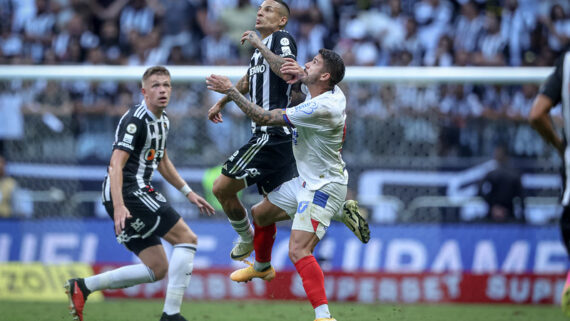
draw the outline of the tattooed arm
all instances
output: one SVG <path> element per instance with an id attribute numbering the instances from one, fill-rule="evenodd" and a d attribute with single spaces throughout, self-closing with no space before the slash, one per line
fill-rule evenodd
<path id="1" fill-rule="evenodd" d="M 259 50 L 259 51 L 268 63 L 272 71 L 279 77 L 286 81 L 291 78 L 289 75 L 282 73 L 280 69 L 285 62 L 284 58 L 274 53 L 266 46 L 263 43 L 255 31 L 247 31 L 243 34 L 241 39 L 242 43 L 247 40 L 252 44 L 252 46 Z"/>
<path id="2" fill-rule="evenodd" d="M 231 98 L 226 95 L 214 104 L 208 111 L 208 119 L 215 123 L 223 122 L 223 119 L 221 113 L 222 110 L 227 103 L 231 101 Z M 249 77 L 247 73 L 237 82 L 236 87 L 240 93 L 245 94 L 249 92 Z"/>
<path id="3" fill-rule="evenodd" d="M 239 108 L 249 117 L 259 125 L 270 125 L 268 126 L 281 125 L 283 126 L 287 124 L 283 118 L 283 113 L 282 109 L 276 109 L 269 111 L 265 110 L 261 107 L 251 102 L 240 93 L 236 87 L 232 86 L 231 81 L 227 77 L 215 75 L 212 75 L 206 78 L 207 88 L 217 92 L 226 94 L 230 99 L 234 101 Z"/>

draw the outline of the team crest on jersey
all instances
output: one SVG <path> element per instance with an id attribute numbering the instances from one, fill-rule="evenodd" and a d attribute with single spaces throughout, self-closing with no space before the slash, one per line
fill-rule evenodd
<path id="1" fill-rule="evenodd" d="M 318 107 L 317 103 L 313 101 L 309 101 L 311 102 L 304 103 L 300 105 L 299 105 L 293 109 L 293 113 L 301 112 L 308 115 L 312 114 Z"/>
<path id="2" fill-rule="evenodd" d="M 289 39 L 285 38 L 283 38 L 280 40 L 280 44 L 283 46 L 288 46 L 290 44 Z"/>
<path id="3" fill-rule="evenodd" d="M 137 131 L 137 126 L 133 123 L 131 123 L 127 125 L 126 130 L 128 133 L 133 134 Z"/>
<path id="4" fill-rule="evenodd" d="M 292 55 L 292 52 L 289 46 L 283 46 L 282 48 L 281 46 L 282 56 L 287 56 Z"/>

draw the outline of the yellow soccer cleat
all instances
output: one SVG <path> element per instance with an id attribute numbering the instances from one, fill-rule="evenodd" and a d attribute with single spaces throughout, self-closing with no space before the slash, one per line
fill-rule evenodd
<path id="1" fill-rule="evenodd" d="M 563 312 L 566 316 L 570 317 L 570 284 L 567 283 L 565 286 L 561 296 L 561 307 Z"/>
<path id="2" fill-rule="evenodd" d="M 315 319 L 315 321 L 337 321 L 336 319 L 332 318 L 317 318 L 319 319 Z"/>
<path id="3" fill-rule="evenodd" d="M 253 268 L 253 264 L 247 261 L 243 261 L 250 266 L 234 271 L 230 276 L 231 280 L 238 282 L 246 282 L 250 281 L 254 278 L 258 278 L 262 279 L 266 281 L 270 281 L 274 279 L 276 275 L 276 273 L 273 267 L 269 266 L 266 270 L 262 271 L 257 271 Z"/>

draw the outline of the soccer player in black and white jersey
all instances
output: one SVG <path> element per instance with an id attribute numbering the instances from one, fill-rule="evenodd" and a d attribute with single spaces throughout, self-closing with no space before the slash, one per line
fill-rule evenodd
<path id="1" fill-rule="evenodd" d="M 529 117 L 529 121 L 534 128 L 542 137 L 547 142 L 553 145 L 563 159 L 562 170 L 563 185 L 561 202 L 563 207 L 563 212 L 560 221 L 561 232 L 564 245 L 569 256 L 570 256 L 570 181 L 570 147 L 567 145 L 570 140 L 570 50 L 560 57 L 556 64 L 554 71 L 550 74 L 542 86 L 533 104 Z M 562 107 L 562 113 L 564 121 L 564 136 L 560 137 L 554 127 L 551 119 L 549 115 L 551 109 L 560 103 Z M 561 305 L 563 312 L 570 317 L 570 272 L 568 272 L 566 281 L 561 298 Z"/>
<path id="2" fill-rule="evenodd" d="M 186 320 L 179 312 L 185 290 L 189 283 L 193 267 L 193 261 L 197 245 L 197 237 L 180 216 L 160 193 L 154 190 L 151 180 L 155 168 L 172 185 L 179 189 L 188 199 L 198 207 L 201 213 L 213 214 L 214 210 L 212 206 L 192 190 L 180 176 L 167 154 L 166 141 L 170 127 L 169 120 L 165 112 L 171 95 L 171 82 L 169 70 L 160 66 L 147 68 L 142 78 L 142 92 L 144 99 L 140 104 L 131 108 L 121 119 L 116 130 L 115 139 L 108 172 L 103 184 L 103 203 L 110 216 L 114 221 L 114 229 L 117 241 L 139 257 L 142 263 L 123 267 L 85 278 L 69 279 L 65 285 L 69 297 L 71 313 L 75 320 L 83 321 L 83 307 L 88 296 L 92 291 L 123 288 L 163 279 L 168 273 L 168 282 L 164 307 L 160 320 Z M 174 246 L 169 264 L 160 237 Z"/>
<path id="3" fill-rule="evenodd" d="M 252 121 L 252 136 L 250 141 L 229 157 L 222 167 L 222 174 L 214 181 L 213 192 L 221 204 L 234 230 L 239 234 L 240 238 L 230 253 L 230 257 L 235 260 L 243 260 L 253 252 L 254 231 L 249 220 L 246 210 L 237 195 L 239 191 L 256 183 L 260 194 L 265 195 L 283 183 L 298 175 L 291 145 L 292 139 L 291 132 L 287 126 L 272 126 L 260 125 Z M 297 50 L 294 38 L 284 29 L 288 21 L 290 7 L 282 0 L 266 0 L 258 8 L 255 26 L 261 37 L 254 31 L 246 31 L 242 37 L 242 42 L 249 41 L 255 49 L 247 74 L 238 81 L 236 88 L 242 94 L 248 93 L 252 102 L 268 111 L 293 106 L 303 101 L 305 95 L 298 95 L 287 82 L 291 77 L 282 73 L 280 69 L 287 58 L 296 59 Z M 354 232 L 361 241 L 368 242 L 369 230 L 365 219 L 359 214 L 356 202 L 352 201 L 346 203 L 334 219 L 342 221 Z M 231 99 L 226 95 L 209 109 L 208 117 L 213 123 L 223 122 L 221 112 L 223 108 Z M 275 234 L 275 224 L 264 227 L 255 225 L 255 231 L 263 229 L 265 234 Z"/>

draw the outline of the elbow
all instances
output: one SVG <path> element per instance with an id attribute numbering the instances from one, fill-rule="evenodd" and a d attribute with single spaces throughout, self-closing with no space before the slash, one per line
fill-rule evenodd
<path id="1" fill-rule="evenodd" d="M 535 128 L 539 124 L 541 120 L 543 115 L 534 111 L 534 108 L 530 113 L 528 117 L 528 121 L 531 126 Z"/>

